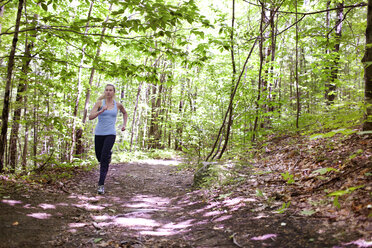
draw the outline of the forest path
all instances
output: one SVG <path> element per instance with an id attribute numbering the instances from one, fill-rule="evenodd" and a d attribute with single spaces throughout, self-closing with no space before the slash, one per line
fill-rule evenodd
<path id="1" fill-rule="evenodd" d="M 106 182 L 106 195 L 96 195 L 96 184 L 98 177 L 98 170 L 81 174 L 71 179 L 69 183 L 60 186 L 59 194 L 54 190 L 41 190 L 21 188 L 12 193 L 4 194 L 0 200 L 0 247 L 169 247 L 334 247 L 358 247 L 349 241 L 358 239 L 356 235 L 343 232 L 341 228 L 328 225 L 324 220 L 315 218 L 274 214 L 264 208 L 251 196 L 239 198 L 220 197 L 212 199 L 207 197 L 203 190 L 191 191 L 193 176 L 191 172 L 178 170 L 176 165 L 180 161 L 172 160 L 151 160 L 132 163 L 111 165 Z"/>

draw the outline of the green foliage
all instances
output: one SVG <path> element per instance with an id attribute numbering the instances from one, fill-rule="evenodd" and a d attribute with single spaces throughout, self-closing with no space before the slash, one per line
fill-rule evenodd
<path id="1" fill-rule="evenodd" d="M 350 187 L 345 190 L 341 190 L 330 193 L 326 196 L 331 197 L 333 197 L 333 205 L 338 208 L 340 208 L 341 207 L 339 203 L 339 197 L 343 196 L 344 195 L 349 194 L 358 189 L 365 187 L 364 185 L 358 185 L 360 186 Z"/>
<path id="2" fill-rule="evenodd" d="M 340 171 L 336 169 L 331 167 L 328 167 L 324 168 L 318 169 L 312 172 L 312 174 L 316 174 L 323 175 L 331 171 L 339 172 Z"/>
<path id="3" fill-rule="evenodd" d="M 243 65 L 255 37 L 260 36 L 259 24 L 260 20 L 259 7 L 237 2 L 235 28 L 231 27 L 231 9 L 224 3 L 210 2 L 151 0 L 147 1 L 133 0 L 129 1 L 94 1 L 92 16 L 88 17 L 90 1 L 55 1 L 27 2 L 19 37 L 12 93 L 15 93 L 19 82 L 27 81 L 27 102 L 15 104 L 15 94 L 12 95 L 11 112 L 19 107 L 24 108 L 18 143 L 23 147 L 27 142 L 28 168 L 41 166 L 52 153 L 48 152 L 53 146 L 54 152 L 50 159 L 51 163 L 62 163 L 68 161 L 70 151 L 74 150 L 72 129 L 74 125 L 83 130 L 82 140 L 88 156 L 92 156 L 93 140 L 91 131 L 96 122 L 82 122 L 86 92 L 90 92 L 89 111 L 102 91 L 102 85 L 113 82 L 117 87 L 120 98 L 130 115 L 127 130 L 115 145 L 114 161 L 119 162 L 145 158 L 169 158 L 177 155 L 170 151 L 177 144 L 190 159 L 201 161 L 208 155 L 221 125 L 228 106 L 233 86 L 241 72 L 242 78 L 233 103 L 233 120 L 226 155 L 232 158 L 248 159 L 244 155 L 258 143 L 273 134 L 288 134 L 300 132 L 312 139 L 330 139 L 337 135 L 346 137 L 357 132 L 355 126 L 360 125 L 364 112 L 363 93 L 363 65 L 360 60 L 364 47 L 363 41 L 366 27 L 365 8 L 355 8 L 347 14 L 341 40 L 342 48 L 339 53 L 333 50 L 338 40 L 325 24 L 324 12 L 307 16 L 297 24 L 300 31 L 298 42 L 299 61 L 298 65 L 300 100 L 299 130 L 295 128 L 296 119 L 295 70 L 294 52 L 296 34 L 294 28 L 287 29 L 289 20 L 293 24 L 292 15 L 285 14 L 275 17 L 275 25 L 280 33 L 275 45 L 275 58 L 270 62 L 272 54 L 261 54 L 266 56 L 260 74 L 260 52 L 255 48 L 245 69 Z M 7 71 L 5 66 L 12 39 L 16 9 L 16 3 L 10 0 L 1 20 L 2 30 L 0 49 L 2 56 L 0 73 L 5 79 Z M 326 84 L 331 82 L 332 69 L 337 61 L 337 79 L 332 82 L 336 87 L 336 100 L 330 103 L 325 100 Z M 303 1 L 297 1 L 297 11 L 302 12 L 314 12 L 325 9 L 325 2 L 316 5 Z M 148 135 L 155 122 L 158 126 L 159 144 L 156 150 L 145 152 L 153 138 Z M 27 72 L 21 71 L 24 64 L 26 41 L 30 44 L 32 57 Z M 293 12 L 296 7 L 294 1 L 284 1 L 280 10 Z M 137 92 L 140 86 L 136 119 L 132 127 Z M 265 52 L 273 42 L 268 36 L 262 44 Z M 281 175 L 290 184 L 294 182 L 294 177 L 287 172 Z M 232 76 L 232 44 L 237 73 Z M 77 116 L 72 113 L 78 98 L 80 99 Z M 95 69 L 93 84 L 89 85 L 92 67 Z M 325 169 L 313 172 L 322 175 L 330 170 Z M 371 131 L 363 131 L 356 134 L 369 135 Z M 258 86 L 259 74 L 262 78 L 262 85 Z M 350 159 L 362 153 L 351 154 Z M 274 7 L 275 1 L 266 6 Z M 132 133 L 134 137 L 132 145 L 130 141 Z M 226 125 L 222 131 L 225 138 Z M 230 40 L 232 31 L 235 39 Z M 157 100 L 161 106 L 154 106 Z M 139 151 L 129 153 L 131 149 Z M 222 138 L 220 149 L 224 142 Z"/>
<path id="4" fill-rule="evenodd" d="M 282 178 L 286 181 L 287 181 L 287 184 L 293 184 L 295 182 L 294 177 L 294 175 L 290 174 L 288 173 L 290 172 L 285 172 L 287 173 L 281 173 Z"/>
<path id="5" fill-rule="evenodd" d="M 329 132 L 322 134 L 315 134 L 310 136 L 310 139 L 313 140 L 320 138 L 328 138 L 332 137 L 337 134 L 339 133 L 344 135 L 347 136 L 357 132 L 356 130 L 349 129 L 343 128 L 341 129 L 333 130 Z"/>
<path id="6" fill-rule="evenodd" d="M 170 149 L 156 149 L 158 150 L 149 151 L 148 154 L 149 158 L 156 159 L 172 159 L 178 156 L 179 155 L 177 151 Z"/>
<path id="7" fill-rule="evenodd" d="M 276 213 L 282 214 L 283 213 L 289 208 L 290 204 L 290 202 L 284 203 L 286 202 L 283 202 L 281 207 L 277 210 L 276 209 Z"/>
<path id="8" fill-rule="evenodd" d="M 265 196 L 263 192 L 258 188 L 256 188 L 256 196 L 262 198 L 266 197 Z"/>
<path id="9" fill-rule="evenodd" d="M 316 211 L 312 210 L 303 210 L 299 213 L 302 215 L 306 216 L 310 216 L 316 213 Z"/>

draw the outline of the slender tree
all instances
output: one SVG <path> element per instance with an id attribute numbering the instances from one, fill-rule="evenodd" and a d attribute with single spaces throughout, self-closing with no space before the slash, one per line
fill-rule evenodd
<path id="1" fill-rule="evenodd" d="M 299 74 L 298 67 L 299 59 L 298 55 L 299 49 L 298 45 L 299 37 L 298 16 L 298 5 L 297 1 L 295 1 L 296 17 L 296 36 L 295 40 L 296 44 L 295 50 L 296 54 L 295 63 L 295 71 L 296 89 L 296 126 L 297 130 L 299 127 L 300 109 L 300 101 L 299 82 Z"/>
<path id="2" fill-rule="evenodd" d="M 234 43 L 235 43 L 234 39 L 235 19 L 235 0 L 232 0 L 232 19 L 231 23 L 230 44 L 230 49 L 232 68 L 232 80 L 231 93 L 230 98 L 234 98 L 233 91 L 234 93 L 234 83 L 236 79 L 236 72 L 235 54 Z M 227 125 L 226 132 L 224 140 L 224 144 L 220 153 L 217 158 L 220 159 L 224 153 L 227 147 L 230 135 L 232 125 L 233 121 L 233 105 L 229 105 L 229 110 L 228 108 L 229 116 L 229 117 Z"/>
<path id="3" fill-rule="evenodd" d="M 19 132 L 20 125 L 19 122 L 21 118 L 21 111 L 24 106 L 23 102 L 25 98 L 24 95 L 28 87 L 27 82 L 28 73 L 30 69 L 30 65 L 32 58 L 31 52 L 33 47 L 35 45 L 33 41 L 37 34 L 35 31 L 31 36 L 30 40 L 26 38 L 25 45 L 25 50 L 24 55 L 21 72 L 21 78 L 18 85 L 16 97 L 16 102 L 14 111 L 13 116 L 13 124 L 10 137 L 9 146 L 10 155 L 9 164 L 12 172 L 14 172 L 16 168 L 17 162 L 17 143 Z M 37 22 L 38 16 L 37 14 L 34 14 L 32 23 L 34 27 Z M 25 165 L 21 167 L 25 170 Z M 26 10 L 26 1 L 24 7 Z"/>
<path id="4" fill-rule="evenodd" d="M 365 54 L 362 60 L 365 64 L 364 69 L 365 93 L 365 104 L 366 108 L 365 117 L 365 121 L 363 126 L 363 130 L 368 131 L 372 130 L 372 0 L 369 0 L 368 3 L 367 18 L 366 39 L 366 43 Z"/>
<path id="5" fill-rule="evenodd" d="M 329 71 L 330 71 L 330 77 L 329 81 L 326 85 L 326 95 L 327 103 L 331 105 L 334 101 L 336 97 L 336 92 L 338 75 L 339 71 L 340 49 L 341 42 L 342 28 L 343 21 L 344 15 L 343 10 L 344 4 L 345 3 L 341 2 L 337 4 L 336 18 L 335 27 L 330 31 L 334 30 L 334 40 L 332 60 Z M 329 1 L 327 5 L 328 7 L 329 5 Z M 328 17 L 329 19 L 329 15 L 328 13 Z M 328 34 L 327 37 L 329 36 Z"/>
<path id="6" fill-rule="evenodd" d="M 105 25 L 109 20 L 110 13 L 112 8 L 112 4 L 110 4 L 108 13 L 103 23 L 103 27 L 100 36 L 99 44 L 98 45 L 94 59 L 92 68 L 90 74 L 89 81 L 89 85 L 86 91 L 85 99 L 84 110 L 82 121 L 83 126 L 86 123 L 89 103 L 90 102 L 91 88 L 93 83 L 95 72 L 96 70 L 94 66 L 96 61 L 98 60 L 101 52 L 101 47 L 104 40 L 104 36 L 106 31 L 106 25 Z M 83 129 L 81 126 L 76 132 L 76 154 L 78 155 L 83 153 L 84 149 L 82 141 Z M 90 3 L 93 4 L 94 0 Z"/>
<path id="7" fill-rule="evenodd" d="M 87 44 L 84 44 L 82 49 L 80 65 L 78 71 L 77 90 L 74 107 L 73 114 L 72 133 L 71 131 L 72 138 L 72 142 L 70 150 L 69 159 L 71 163 L 72 160 L 74 149 L 76 149 L 76 154 L 81 154 L 81 149 L 80 144 L 75 147 L 75 143 L 79 143 L 77 142 L 78 138 L 80 143 L 80 141 L 82 133 L 82 128 L 80 127 L 77 132 L 75 132 L 76 128 L 76 121 L 78 114 L 80 99 L 81 98 L 82 84 L 81 80 L 82 76 L 82 69 L 85 58 L 85 52 Z M 84 36 L 87 36 L 89 28 L 90 20 L 94 3 L 94 0 L 90 1 L 90 5 L 87 17 L 87 21 L 85 29 Z"/>
<path id="8" fill-rule="evenodd" d="M 4 168 L 4 155 L 6 147 L 7 134 L 8 124 L 9 113 L 10 97 L 10 92 L 12 79 L 15 60 L 15 55 L 18 39 L 19 30 L 20 26 L 23 6 L 25 0 L 19 0 L 16 21 L 14 34 L 10 53 L 8 61 L 7 72 L 6 82 L 5 89 L 3 105 L 2 118 L 2 122 L 0 140 L 0 172 L 2 172 Z"/>

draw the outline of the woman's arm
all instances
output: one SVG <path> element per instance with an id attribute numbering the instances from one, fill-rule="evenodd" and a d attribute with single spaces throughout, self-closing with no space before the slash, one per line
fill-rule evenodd
<path id="1" fill-rule="evenodd" d="M 107 108 L 107 106 L 103 106 L 100 111 L 98 110 L 101 106 L 102 105 L 102 101 L 97 101 L 94 106 L 90 113 L 89 118 L 89 120 L 93 120 L 94 119 L 99 115 L 104 112 Z"/>
<path id="2" fill-rule="evenodd" d="M 118 107 L 120 111 L 123 115 L 123 125 L 121 129 L 123 132 L 124 130 L 125 132 L 127 123 L 128 115 L 124 107 L 121 103 L 118 103 Z"/>

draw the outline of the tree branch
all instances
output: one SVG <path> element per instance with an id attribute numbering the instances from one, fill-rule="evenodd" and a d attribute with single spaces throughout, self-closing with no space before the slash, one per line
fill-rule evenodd
<path id="1" fill-rule="evenodd" d="M 353 5 L 351 5 L 335 8 L 323 10 L 319 10 L 319 11 L 305 13 L 301 12 L 298 12 L 297 14 L 302 15 L 310 15 L 322 13 L 332 11 L 338 10 L 342 8 L 344 9 L 349 8 L 365 7 L 368 6 L 368 3 L 363 2 Z M 296 12 L 284 11 L 277 11 L 277 13 L 292 14 L 296 14 Z M 261 7 L 262 6 L 254 3 L 252 3 L 246 0 L 242 0 L 245 2 L 252 5 L 259 7 Z M 265 8 L 266 10 L 270 10 L 269 8 Z"/>

